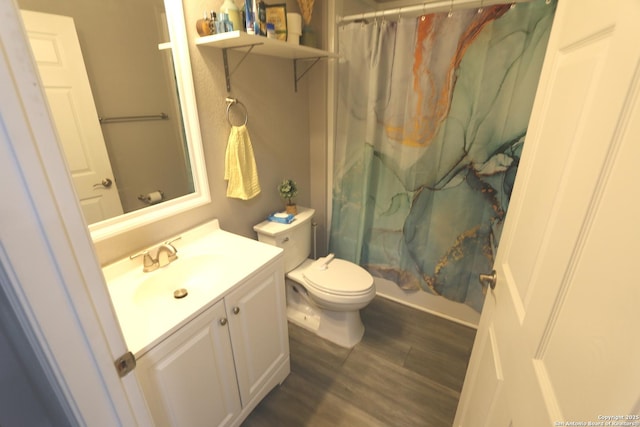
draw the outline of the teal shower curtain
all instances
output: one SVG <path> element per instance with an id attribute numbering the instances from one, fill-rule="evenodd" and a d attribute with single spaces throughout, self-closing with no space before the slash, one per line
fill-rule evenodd
<path id="1" fill-rule="evenodd" d="M 555 1 L 536 0 L 513 8 L 508 5 L 454 11 L 450 18 L 446 12 L 393 22 L 381 21 L 351 23 L 339 28 L 339 77 L 332 219 L 329 249 L 338 256 L 363 265 L 374 275 L 391 280 L 404 290 L 429 292 L 481 310 L 484 298 L 477 274 L 491 271 L 525 136 L 555 10 Z"/>

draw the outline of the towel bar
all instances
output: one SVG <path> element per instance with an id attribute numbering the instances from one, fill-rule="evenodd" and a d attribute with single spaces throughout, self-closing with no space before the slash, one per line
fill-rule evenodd
<path id="1" fill-rule="evenodd" d="M 169 117 L 166 113 L 162 112 L 160 114 L 152 115 L 135 115 L 129 116 L 107 117 L 99 117 L 98 119 L 100 124 L 104 124 L 120 122 L 138 121 L 157 120 L 168 120 Z"/>

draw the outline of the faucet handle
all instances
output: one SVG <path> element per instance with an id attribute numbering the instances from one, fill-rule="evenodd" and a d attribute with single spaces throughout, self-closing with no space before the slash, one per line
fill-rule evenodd
<path id="1" fill-rule="evenodd" d="M 148 272 L 156 270 L 159 266 L 157 260 L 153 259 L 148 250 L 144 251 L 134 255 L 130 256 L 131 261 L 132 260 L 140 256 L 143 256 L 143 272 Z"/>
<path id="2" fill-rule="evenodd" d="M 164 244 L 173 246 L 172 243 L 178 240 L 181 240 L 182 238 L 182 236 L 177 236 L 179 237 L 176 237 L 170 240 L 165 242 Z"/>
<path id="3" fill-rule="evenodd" d="M 173 244 L 173 242 L 174 242 L 181 239 L 182 237 L 183 236 L 179 236 L 177 237 L 165 242 L 164 244 L 172 249 L 172 251 L 168 256 L 169 261 L 173 261 L 173 260 L 177 259 L 177 253 L 178 251 Z"/>

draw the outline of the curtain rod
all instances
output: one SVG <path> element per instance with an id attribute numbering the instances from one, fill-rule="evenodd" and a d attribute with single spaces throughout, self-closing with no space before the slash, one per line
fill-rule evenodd
<path id="1" fill-rule="evenodd" d="M 337 17 L 337 23 L 340 24 L 352 22 L 364 19 L 407 16 L 417 16 L 429 13 L 452 11 L 454 14 L 457 9 L 475 7 L 486 7 L 498 4 L 505 4 L 524 3 L 532 0 L 433 0 L 429 0 L 421 4 L 410 6 L 376 11 Z M 546 0 L 548 4 L 551 1 Z"/>

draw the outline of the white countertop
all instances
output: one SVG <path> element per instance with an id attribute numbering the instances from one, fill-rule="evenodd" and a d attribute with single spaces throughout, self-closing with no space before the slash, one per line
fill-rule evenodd
<path id="1" fill-rule="evenodd" d="M 142 257 L 131 260 L 126 258 L 103 268 L 109 292 L 128 348 L 135 356 L 139 357 L 216 302 L 262 267 L 280 256 L 282 249 L 221 230 L 218 221 L 214 220 L 181 234 L 181 239 L 172 244 L 178 249 L 178 259 L 165 267 L 146 273 L 142 272 Z M 187 297 L 180 299 L 173 298 L 172 291 L 165 296 L 164 290 L 161 298 L 152 298 L 141 302 L 139 297 L 136 303 L 136 293 L 141 282 L 147 279 L 154 280 L 168 278 L 176 282 L 175 288 L 186 287 L 189 292 Z M 199 259 L 210 261 L 197 267 L 199 281 L 201 276 L 208 283 L 190 286 L 181 282 L 179 278 L 186 267 L 198 264 Z"/>

